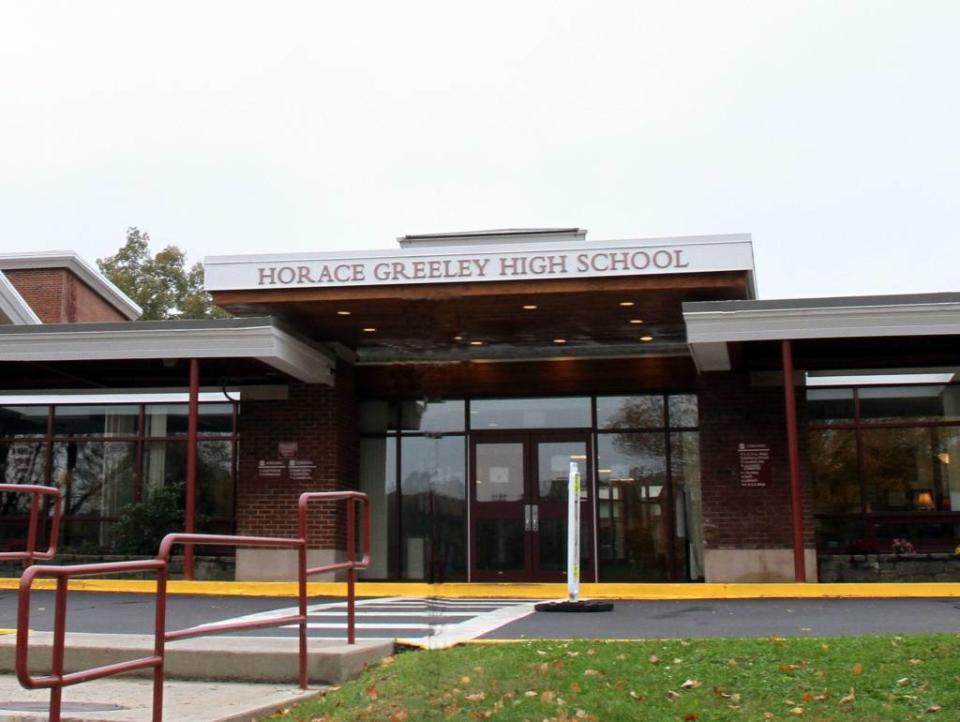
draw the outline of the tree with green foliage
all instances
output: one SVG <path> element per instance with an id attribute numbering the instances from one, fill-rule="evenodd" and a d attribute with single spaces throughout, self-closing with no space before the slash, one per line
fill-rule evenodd
<path id="1" fill-rule="evenodd" d="M 187 268 L 185 253 L 176 246 L 168 246 L 151 256 L 149 235 L 135 227 L 128 227 L 125 244 L 115 255 L 97 260 L 99 269 L 119 288 L 144 309 L 140 320 L 224 318 L 230 315 L 213 304 L 209 294 L 203 289 L 203 266 L 198 262 Z"/>

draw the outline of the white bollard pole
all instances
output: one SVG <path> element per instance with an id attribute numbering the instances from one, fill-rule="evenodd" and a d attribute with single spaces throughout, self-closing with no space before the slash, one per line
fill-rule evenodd
<path id="1" fill-rule="evenodd" d="M 567 585 L 569 602 L 578 602 L 580 579 L 580 494 L 581 476 L 576 462 L 571 462 L 569 471 L 568 492 Z"/>

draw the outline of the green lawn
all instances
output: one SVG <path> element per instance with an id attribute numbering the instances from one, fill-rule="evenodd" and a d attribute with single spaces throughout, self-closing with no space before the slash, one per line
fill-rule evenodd
<path id="1" fill-rule="evenodd" d="M 823 639 L 791 638 L 610 642 L 530 642 L 496 645 L 469 645 L 443 651 L 402 652 L 325 697 L 271 718 L 317 722 L 368 720 L 411 722 L 425 720 L 700 720 L 920 720 L 960 720 L 960 634 L 914 636 L 873 636 Z"/>

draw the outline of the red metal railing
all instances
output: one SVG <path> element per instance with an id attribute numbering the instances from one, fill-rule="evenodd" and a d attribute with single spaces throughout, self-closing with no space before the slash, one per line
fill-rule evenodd
<path id="1" fill-rule="evenodd" d="M 347 601 L 348 643 L 355 644 L 355 571 L 368 566 L 370 544 L 369 505 L 366 495 L 358 492 L 319 492 L 301 494 L 298 505 L 298 538 L 284 538 L 176 533 L 164 536 L 156 559 L 149 560 L 68 566 L 32 566 L 25 571 L 20 581 L 17 622 L 16 673 L 22 686 L 29 689 L 47 688 L 51 689 L 49 718 L 53 722 L 61 720 L 62 688 L 87 681 L 146 668 L 153 668 L 153 721 L 162 722 L 165 645 L 169 641 L 225 632 L 297 624 L 299 628 L 299 683 L 302 689 L 307 687 L 307 576 L 342 570 L 347 570 Z M 264 619 L 206 624 L 168 632 L 166 628 L 166 605 L 169 564 L 172 548 L 178 544 L 189 545 L 251 546 L 296 549 L 298 554 L 298 613 Z M 73 577 L 139 571 L 155 570 L 157 574 L 154 650 L 153 655 L 71 673 L 64 673 L 66 607 L 69 579 Z M 347 501 L 347 557 L 345 561 L 307 569 L 307 510 L 311 501 Z M 29 640 L 30 598 L 33 582 L 38 576 L 57 579 L 51 673 L 43 676 L 32 676 L 29 671 Z M 356 561 L 356 504 L 359 500 L 363 505 L 363 557 Z"/>
<path id="2" fill-rule="evenodd" d="M 31 497 L 31 502 L 28 532 L 26 546 L 24 551 L 0 552 L 0 560 L 22 560 L 31 565 L 36 560 L 49 560 L 54 558 L 57 548 L 62 509 L 62 495 L 59 489 L 52 487 L 36 485 L 6 484 L 0 484 L 0 493 L 29 493 Z M 36 546 L 39 528 L 41 501 L 43 497 L 53 497 L 53 510 L 47 551 L 43 552 L 36 551 Z"/>

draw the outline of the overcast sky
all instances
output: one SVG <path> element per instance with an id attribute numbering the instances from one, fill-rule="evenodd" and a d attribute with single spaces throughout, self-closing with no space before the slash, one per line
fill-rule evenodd
<path id="1" fill-rule="evenodd" d="M 523 2 L 198 2 L 0 2 L 0 251 L 72 248 L 91 259 L 114 252 L 130 224 L 150 232 L 156 247 L 176 243 L 196 259 L 213 254 L 388 248 L 404 233 L 530 226 L 581 226 L 593 240 L 736 232 L 753 233 L 761 297 L 960 290 L 960 79 L 960 2 L 699 2 Z"/>

